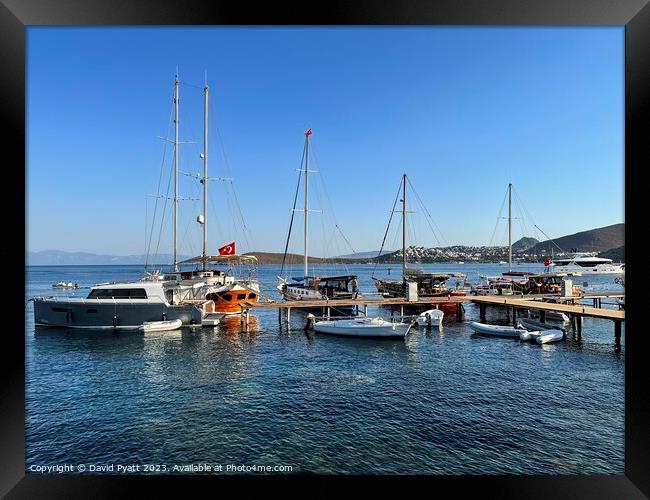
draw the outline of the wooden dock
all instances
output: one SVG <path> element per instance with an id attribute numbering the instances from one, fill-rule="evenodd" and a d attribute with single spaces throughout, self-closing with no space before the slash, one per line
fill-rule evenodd
<path id="1" fill-rule="evenodd" d="M 587 307 L 575 304 L 576 301 L 587 300 L 593 300 L 594 305 L 600 305 L 601 298 L 625 295 L 619 294 L 590 294 L 589 296 L 559 297 L 553 297 L 556 302 L 543 301 L 542 299 L 533 300 L 519 296 L 486 296 L 472 297 L 471 301 L 479 305 L 481 321 L 485 321 L 485 309 L 487 305 L 506 307 L 515 327 L 517 322 L 517 310 L 540 310 L 540 318 L 544 323 L 546 310 L 565 313 L 569 315 L 573 330 L 577 335 L 578 340 L 581 340 L 582 332 L 582 317 L 589 317 L 612 320 L 614 324 L 615 350 L 620 352 L 621 344 L 622 323 L 625 319 L 625 312 L 620 310 L 605 309 L 598 307 Z"/>
<path id="2" fill-rule="evenodd" d="M 507 308 L 513 324 L 516 325 L 518 310 L 538 310 L 543 323 L 545 320 L 545 311 L 552 311 L 568 314 L 574 331 L 580 341 L 582 332 L 582 317 L 589 317 L 614 321 L 615 347 L 620 351 L 621 325 L 625 318 L 625 312 L 621 310 L 607 309 L 601 308 L 603 298 L 624 298 L 624 293 L 617 292 L 597 294 L 584 294 L 565 297 L 558 295 L 525 295 L 455 296 L 421 297 L 416 301 L 410 301 L 405 298 L 377 298 L 373 299 L 362 297 L 354 299 L 328 300 L 315 300 L 271 301 L 255 303 L 247 302 L 242 304 L 242 321 L 247 321 L 250 310 L 259 309 L 269 309 L 286 310 L 285 321 L 289 323 L 291 308 L 320 308 L 327 318 L 340 307 L 356 306 L 357 313 L 361 308 L 366 316 L 368 306 L 388 306 L 398 308 L 404 317 L 404 307 L 434 307 L 438 304 L 447 303 L 458 303 L 457 321 L 462 321 L 464 317 L 464 303 L 471 302 L 479 305 L 481 321 L 485 321 L 485 311 L 487 306 Z M 588 307 L 576 303 L 585 300 L 592 300 L 594 307 Z"/>
<path id="3" fill-rule="evenodd" d="M 356 299 L 326 300 L 301 300 L 255 303 L 248 302 L 243 304 L 244 307 L 252 309 L 263 308 L 281 309 L 300 308 L 327 308 L 325 307 L 335 308 L 338 306 L 363 306 L 372 305 L 419 306 L 433 305 L 445 302 L 457 302 L 462 303 L 472 299 L 468 296 L 445 296 L 441 297 L 421 297 L 416 301 L 409 301 L 405 298 L 390 298 L 370 299 L 360 298 Z"/>
<path id="4" fill-rule="evenodd" d="M 624 321 L 625 317 L 624 311 L 582 306 L 550 302 L 544 302 L 536 300 L 523 299 L 519 297 L 499 296 L 480 296 L 471 298 L 472 302 L 480 304 L 501 305 L 499 306 L 513 307 L 517 309 L 529 309 L 562 312 L 575 315 L 607 319 L 613 320 Z M 571 299 L 577 299 L 575 296 Z"/>

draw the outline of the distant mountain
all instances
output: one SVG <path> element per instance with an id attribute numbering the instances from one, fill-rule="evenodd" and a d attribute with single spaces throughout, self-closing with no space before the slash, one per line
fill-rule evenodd
<path id="1" fill-rule="evenodd" d="M 147 255 L 139 255 L 119 256 L 89 253 L 85 252 L 70 252 L 55 250 L 46 250 L 48 251 L 28 252 L 26 264 L 31 266 L 42 265 L 144 265 Z M 283 253 L 257 252 L 252 252 L 244 255 L 253 255 L 257 257 L 260 264 L 281 264 L 283 259 Z M 153 265 L 171 265 L 174 257 L 170 254 L 158 254 Z M 310 263 L 334 263 L 341 262 L 342 258 L 328 258 L 309 257 Z M 287 254 L 286 262 L 292 264 L 303 263 L 303 255 Z M 182 261 L 190 258 L 189 256 L 179 255 L 177 260 Z"/>
<path id="2" fill-rule="evenodd" d="M 27 257 L 27 265 L 33 266 L 40 265 L 143 265 L 146 261 L 146 255 L 137 255 L 119 256 L 81 252 L 69 252 L 57 250 L 45 250 L 47 251 L 28 252 Z M 173 256 L 170 254 L 158 254 L 153 264 L 162 265 L 170 265 L 173 261 Z M 184 260 L 190 258 L 187 256 L 178 256 L 179 260 Z"/>
<path id="3" fill-rule="evenodd" d="M 367 251 L 365 252 L 359 252 L 351 254 L 341 255 L 336 258 L 349 259 L 367 259 L 376 257 L 379 255 L 379 251 Z M 390 251 L 385 251 L 382 253 L 393 253 Z"/>
<path id="4" fill-rule="evenodd" d="M 601 252 L 620 247 L 624 245 L 624 233 L 625 225 L 623 223 L 613 225 L 581 232 L 559 238 L 544 241 L 537 244 L 526 250 L 526 253 L 539 255 L 550 254 L 551 252 L 558 253 L 558 246 L 566 252 L 578 251 L 583 252 Z"/>
<path id="5" fill-rule="evenodd" d="M 521 239 L 514 243 L 512 245 L 513 252 L 525 251 L 529 249 L 538 243 L 540 241 L 531 237 L 522 237 Z"/>
<path id="6" fill-rule="evenodd" d="M 598 257 L 613 259 L 614 262 L 625 262 L 625 245 L 605 251 L 598 254 Z"/>
<path id="7" fill-rule="evenodd" d="M 316 257 L 308 256 L 309 263 L 319 264 L 340 264 L 344 263 L 348 264 L 358 262 L 364 262 L 368 260 L 368 258 L 362 259 L 355 259 L 343 256 L 327 258 Z M 258 258 L 258 264 L 281 264 L 283 260 L 283 253 L 259 252 L 250 252 L 243 255 L 252 255 Z M 303 255 L 289 253 L 286 257 L 285 263 L 293 266 L 298 265 L 302 265 L 303 261 Z"/>
<path id="8" fill-rule="evenodd" d="M 284 253 L 258 252 L 250 252 L 243 255 L 252 255 L 258 258 L 258 264 L 281 264 L 283 259 Z M 293 254 L 289 253 L 286 257 L 286 264 L 302 264 L 303 260 L 303 255 Z M 335 261 L 335 259 L 327 259 L 309 256 L 308 259 L 310 263 L 326 263 Z"/>

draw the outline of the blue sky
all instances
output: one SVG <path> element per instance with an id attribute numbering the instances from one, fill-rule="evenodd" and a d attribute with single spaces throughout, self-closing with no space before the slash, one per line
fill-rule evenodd
<path id="1" fill-rule="evenodd" d="M 283 251 L 306 129 L 312 127 L 313 176 L 310 206 L 323 211 L 310 214 L 310 254 L 329 255 L 379 249 L 402 172 L 406 172 L 433 220 L 429 221 L 411 193 L 409 242 L 427 246 L 507 244 L 507 227 L 498 218 L 509 181 L 516 191 L 513 237 L 530 236 L 545 239 L 534 223 L 552 238 L 624 221 L 624 31 L 622 27 L 535 28 L 485 27 L 144 27 L 27 27 L 27 249 L 33 251 L 53 249 L 126 255 L 144 252 L 155 201 L 162 165 L 164 192 L 171 164 L 171 151 L 159 137 L 168 135 L 174 73 L 178 66 L 181 83 L 181 140 L 199 142 L 180 146 L 181 171 L 201 172 L 202 87 L 206 70 L 210 89 L 210 175 L 230 177 L 246 224 L 243 231 L 232 191 L 225 182 L 210 182 L 209 247 L 211 251 L 235 239 L 240 251 Z M 179 228 L 180 254 L 200 254 L 199 201 L 182 201 Z M 159 252 L 171 253 L 171 223 L 164 223 L 160 239 L 157 225 L 152 246 L 159 240 Z M 200 186 L 191 177 L 180 176 L 180 196 L 200 197 Z M 298 212 L 290 250 L 302 252 L 302 214 Z M 399 226 L 393 225 L 387 240 L 388 248 L 400 247 Z"/>

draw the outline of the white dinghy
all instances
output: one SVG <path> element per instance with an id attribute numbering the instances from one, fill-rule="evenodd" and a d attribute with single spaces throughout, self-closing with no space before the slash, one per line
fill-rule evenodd
<path id="1" fill-rule="evenodd" d="M 444 316 L 444 311 L 437 309 L 433 309 L 422 312 L 416 319 L 418 326 L 429 326 L 436 325 L 439 329 L 442 325 L 442 321 Z"/>
<path id="2" fill-rule="evenodd" d="M 307 328 L 312 327 L 316 333 L 353 337 L 374 338 L 404 338 L 415 322 L 408 323 L 392 322 L 379 317 L 371 318 L 366 317 L 340 320 L 315 321 L 315 317 L 311 312 L 308 316 L 308 321 Z"/>
<path id="3" fill-rule="evenodd" d="M 540 330 L 534 331 L 530 331 L 526 330 L 521 332 L 520 335 L 520 341 L 525 342 L 529 341 L 531 342 L 535 342 L 538 337 L 544 333 L 544 332 Z"/>
<path id="4" fill-rule="evenodd" d="M 565 335 L 563 331 L 558 329 L 551 329 L 543 331 L 541 335 L 537 336 L 536 340 L 537 344 L 543 344 L 560 341 L 564 339 Z"/>
<path id="5" fill-rule="evenodd" d="M 518 327 L 527 329 L 529 331 L 522 332 L 520 335 L 520 340 L 536 342 L 539 344 L 554 342 L 565 339 L 566 335 L 562 329 L 554 328 L 543 323 L 527 319 L 519 319 L 517 325 Z"/>
<path id="6" fill-rule="evenodd" d="M 548 310 L 550 311 L 545 311 L 545 318 L 548 320 L 553 320 L 560 321 L 567 324 L 570 320 L 568 316 L 564 313 L 556 311 L 552 311 Z M 540 318 L 540 313 L 537 311 L 530 313 L 530 317 L 535 318 Z"/>
<path id="7" fill-rule="evenodd" d="M 521 334 L 526 332 L 525 329 L 508 326 L 483 324 L 478 322 L 470 322 L 470 327 L 477 333 L 482 335 L 499 337 L 514 338 L 519 339 Z"/>
<path id="8" fill-rule="evenodd" d="M 149 332 L 154 332 L 176 330 L 182 326 L 182 319 L 173 319 L 175 320 L 156 321 L 144 322 L 139 328 L 139 330 L 146 333 Z"/>

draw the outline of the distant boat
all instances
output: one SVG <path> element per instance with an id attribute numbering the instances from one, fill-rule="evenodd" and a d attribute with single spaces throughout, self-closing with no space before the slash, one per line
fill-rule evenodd
<path id="1" fill-rule="evenodd" d="M 451 277 L 466 279 L 466 274 L 455 272 L 424 272 L 420 269 L 408 267 L 407 250 L 407 244 L 406 240 L 407 234 L 407 183 L 410 184 L 406 174 L 403 174 L 398 192 L 401 192 L 402 212 L 402 274 L 401 279 L 380 278 L 372 276 L 377 292 L 385 297 L 408 297 L 411 290 L 415 289 L 418 297 L 433 297 L 466 296 L 465 290 L 459 287 L 449 288 L 446 282 Z M 439 308 L 449 315 L 456 314 L 460 303 L 452 300 L 438 303 Z M 387 234 L 394 213 L 396 212 L 394 203 L 388 225 Z M 381 244 L 380 255 L 383 250 L 384 243 Z"/>
<path id="2" fill-rule="evenodd" d="M 308 314 L 308 326 L 313 327 L 314 331 L 318 333 L 340 336 L 367 338 L 404 338 L 415 322 L 407 323 L 387 321 L 380 317 L 368 318 L 359 318 L 339 320 L 315 321 L 314 314 Z"/>
<path id="3" fill-rule="evenodd" d="M 52 285 L 53 288 L 63 289 L 74 288 L 79 288 L 78 283 L 66 282 L 61 281 Z"/>
<path id="4" fill-rule="evenodd" d="M 577 252 L 569 257 L 547 259 L 544 263 L 544 272 L 564 273 L 575 272 L 579 272 L 585 274 L 625 274 L 625 263 L 619 263 L 615 264 L 612 259 L 597 257 L 595 252 Z"/>

